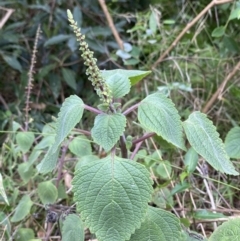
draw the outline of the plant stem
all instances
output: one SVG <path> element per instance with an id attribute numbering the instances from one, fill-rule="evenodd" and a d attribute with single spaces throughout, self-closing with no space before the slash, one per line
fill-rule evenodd
<path id="1" fill-rule="evenodd" d="M 98 114 L 102 114 L 103 112 L 93 107 L 89 106 L 85 104 L 84 105 L 84 109 L 89 110 L 91 112 Z"/>
<path id="2" fill-rule="evenodd" d="M 138 143 L 143 141 L 155 135 L 156 133 L 151 132 L 151 133 L 144 134 L 143 136 L 133 141 L 132 144 L 135 145 Z"/>
<path id="3" fill-rule="evenodd" d="M 132 106 L 123 112 L 123 116 L 124 114 L 125 116 L 130 113 L 136 109 L 137 109 L 140 104 L 140 102 Z"/>

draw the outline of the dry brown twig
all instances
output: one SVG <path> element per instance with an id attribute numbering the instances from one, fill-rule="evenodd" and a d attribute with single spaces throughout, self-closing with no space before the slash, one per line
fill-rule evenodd
<path id="1" fill-rule="evenodd" d="M 106 5 L 105 0 L 98 0 L 101 7 L 105 15 L 109 26 L 115 38 L 115 39 L 119 46 L 119 48 L 123 50 L 123 42 L 118 33 L 116 29 L 111 16 Z"/>
<path id="2" fill-rule="evenodd" d="M 0 22 L 0 29 L 2 29 L 2 28 L 7 21 L 11 15 L 15 10 L 14 9 L 10 9 L 2 7 L 0 7 L 0 9 L 6 11 L 6 13 L 3 17 Z"/>
<path id="3" fill-rule="evenodd" d="M 168 55 L 181 39 L 190 28 L 205 14 L 213 7 L 217 5 L 219 5 L 232 2 L 235 0 L 213 0 L 189 23 L 186 26 L 177 37 L 169 47 L 157 60 L 154 64 L 153 63 L 152 69 L 155 69 L 158 64 L 164 60 L 167 55 Z"/>

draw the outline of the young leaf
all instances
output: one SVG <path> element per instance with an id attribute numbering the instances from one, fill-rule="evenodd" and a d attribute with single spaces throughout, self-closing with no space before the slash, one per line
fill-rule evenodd
<path id="1" fill-rule="evenodd" d="M 37 169 L 39 173 L 43 173 L 44 174 L 53 171 L 57 164 L 59 154 L 60 150 L 60 146 L 55 152 L 52 152 L 52 148 L 49 148 L 48 152 L 46 154 L 40 163 L 37 165 Z"/>
<path id="2" fill-rule="evenodd" d="M 167 241 L 179 241 L 181 237 L 181 228 L 180 223 L 177 217 L 171 213 L 167 211 L 152 207 L 148 206 L 148 210 L 144 220 L 141 225 L 140 229 L 136 230 L 134 234 L 131 236 L 130 241 L 141 241 L 139 240 L 146 241 L 144 240 L 153 241 L 158 241 L 162 240 Z"/>
<path id="3" fill-rule="evenodd" d="M 84 227 L 83 223 L 77 214 L 71 214 L 67 216 L 63 223 L 62 234 L 62 241 L 84 241 Z"/>
<path id="4" fill-rule="evenodd" d="M 198 153 L 191 147 L 187 152 L 184 158 L 184 164 L 186 167 L 188 173 L 193 173 L 195 171 L 198 161 Z"/>
<path id="5" fill-rule="evenodd" d="M 96 116 L 94 123 L 94 125 L 91 131 L 92 136 L 95 142 L 101 146 L 107 151 L 108 151 L 116 144 L 120 137 L 123 133 L 126 125 L 126 118 L 123 114 L 119 113 L 113 114 L 107 114 L 103 113 L 105 114 L 100 114 Z"/>
<path id="6" fill-rule="evenodd" d="M 70 97 L 66 98 L 62 106 L 58 115 L 58 117 L 56 127 L 56 135 L 55 142 L 53 145 L 52 149 L 52 153 L 56 152 L 57 149 L 62 142 L 67 136 L 70 132 L 81 119 L 83 114 L 84 107 L 84 103 L 83 102 L 79 97 L 75 95 L 71 95 Z"/>
<path id="7" fill-rule="evenodd" d="M 225 33 L 225 26 L 220 26 L 216 28 L 215 28 L 212 33 L 212 35 L 211 33 L 212 37 L 217 37 L 215 38 L 222 37 Z"/>
<path id="8" fill-rule="evenodd" d="M 58 196 L 58 192 L 56 186 L 51 183 L 53 182 L 49 181 L 45 181 L 38 184 L 37 192 L 38 192 L 39 197 L 41 201 L 44 205 L 48 204 L 52 204 L 56 202 Z"/>
<path id="9" fill-rule="evenodd" d="M 64 80 L 68 85 L 69 86 L 74 90 L 76 90 L 77 86 L 76 85 L 76 81 L 75 72 L 70 69 L 65 68 L 61 68 L 62 73 Z"/>
<path id="10" fill-rule="evenodd" d="M 2 176 L 0 172 L 0 194 L 5 202 L 6 202 L 8 206 L 9 204 L 6 193 L 5 194 L 5 190 L 3 185 Z"/>
<path id="11" fill-rule="evenodd" d="M 76 171 L 75 176 L 72 182 L 74 195 L 78 211 L 81 212 L 81 216 L 86 225 L 90 228 L 91 232 L 95 233 L 99 241 L 123 241 L 128 240 L 135 229 L 140 227 L 146 213 L 148 205 L 147 204 L 151 197 L 152 187 L 152 182 L 149 173 L 145 167 L 139 163 L 117 157 L 109 156 L 101 160 L 89 163 Z"/>
<path id="12" fill-rule="evenodd" d="M 237 219 L 232 219 L 226 222 L 225 222 L 217 228 L 211 236 L 210 235 L 209 241 L 235 241 L 240 240 L 240 218 L 235 218 Z"/>
<path id="13" fill-rule="evenodd" d="M 146 97 L 140 104 L 138 110 L 138 118 L 140 123 L 147 129 L 154 132 L 165 140 L 182 149 L 185 150 L 185 146 L 184 146 L 182 126 L 179 115 L 172 101 L 164 95 L 160 93 L 155 93 Z"/>
<path id="14" fill-rule="evenodd" d="M 227 174 L 236 175 L 240 174 L 236 171 L 235 171 L 234 167 L 227 154 L 224 148 L 224 146 L 215 127 L 212 123 L 206 116 L 206 115 L 198 111 L 192 113 L 189 117 L 183 124 L 184 129 L 186 133 L 188 139 L 191 145 L 195 150 L 199 154 L 212 166 L 217 170 Z"/>
<path id="15" fill-rule="evenodd" d="M 33 177 L 34 173 L 34 169 L 32 165 L 30 164 L 28 163 L 30 162 L 22 162 L 24 163 L 20 163 L 18 166 L 18 172 L 21 178 L 24 182 L 24 183 L 28 183 L 29 180 Z"/>
<path id="16" fill-rule="evenodd" d="M 74 154 L 79 157 L 84 157 L 82 156 L 90 155 L 92 154 L 92 150 L 90 142 L 86 137 L 82 135 L 82 136 L 77 137 L 72 140 L 69 146 L 69 150 Z"/>
<path id="17" fill-rule="evenodd" d="M 129 78 L 124 75 L 120 74 L 121 73 L 117 73 L 112 75 L 106 79 L 106 83 L 107 83 L 112 92 L 113 97 L 116 98 L 120 98 L 124 96 L 129 93 L 131 86 Z"/>
<path id="18" fill-rule="evenodd" d="M 25 154 L 27 152 L 28 152 L 32 145 L 34 141 L 34 137 L 35 138 L 33 133 L 31 132 L 18 132 L 16 136 L 16 140 L 17 144 L 22 152 Z"/>
<path id="19" fill-rule="evenodd" d="M 115 69 L 117 70 L 107 70 L 101 71 L 103 77 L 106 79 L 111 76 L 117 73 L 125 76 L 130 79 L 131 83 L 131 85 L 135 85 L 136 84 L 145 77 L 151 73 L 151 71 L 147 71 L 131 70 Z"/>
<path id="20" fill-rule="evenodd" d="M 32 208 L 33 202 L 31 200 L 29 195 L 24 195 L 26 196 L 23 196 L 16 208 L 15 212 L 12 218 L 11 217 L 11 222 L 18 222 L 24 219 L 30 212 L 31 206 Z"/>
<path id="21" fill-rule="evenodd" d="M 240 140 L 240 127 L 237 126 L 237 127 L 232 128 L 228 133 L 225 140 L 225 147 L 226 151 L 229 156 L 229 157 L 234 158 L 240 158 L 240 144 L 239 146 Z"/>

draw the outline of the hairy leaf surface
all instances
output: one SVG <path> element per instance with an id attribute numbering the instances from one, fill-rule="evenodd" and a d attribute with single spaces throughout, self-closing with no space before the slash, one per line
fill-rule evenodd
<path id="1" fill-rule="evenodd" d="M 160 93 L 155 93 L 146 97 L 140 104 L 138 111 L 138 118 L 140 123 L 147 129 L 155 133 L 160 136 L 167 141 L 180 148 L 185 150 L 183 139 L 183 131 L 182 126 L 179 115 L 172 101 L 164 95 Z"/>
<path id="2" fill-rule="evenodd" d="M 148 205 L 147 204 L 151 197 L 152 188 L 151 184 L 152 184 L 149 173 L 146 168 L 142 165 L 133 161 L 116 157 L 109 156 L 98 161 L 92 162 L 88 165 L 85 165 L 78 169 L 72 183 L 75 200 L 77 203 L 77 209 L 81 212 L 81 216 L 86 225 L 90 228 L 91 232 L 95 233 L 99 241 L 123 241 L 129 239 L 131 234 L 135 231 L 135 229 L 140 227 L 142 221 L 146 213 Z"/>
<path id="3" fill-rule="evenodd" d="M 187 137 L 191 145 L 195 150 L 198 153 L 212 166 L 217 170 L 227 174 L 238 175 L 238 173 L 235 169 L 226 152 L 222 141 L 220 138 L 215 126 L 212 123 L 206 116 L 206 115 L 197 111 L 192 113 L 189 117 L 183 124 Z"/>

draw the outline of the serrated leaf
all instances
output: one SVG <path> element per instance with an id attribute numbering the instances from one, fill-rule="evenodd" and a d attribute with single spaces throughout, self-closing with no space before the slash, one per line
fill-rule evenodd
<path id="1" fill-rule="evenodd" d="M 120 98 L 124 96 L 129 93 L 131 86 L 129 78 L 124 75 L 120 74 L 121 73 L 117 73 L 112 75 L 106 79 L 106 83 L 107 83 L 112 92 L 113 98 Z"/>
<path id="2" fill-rule="evenodd" d="M 15 56 L 11 56 L 3 54 L 2 55 L 2 56 L 4 60 L 8 65 L 14 69 L 19 71 L 22 72 L 22 67 L 20 63 Z"/>
<path id="3" fill-rule="evenodd" d="M 142 223 L 140 229 L 136 230 L 134 234 L 131 236 L 130 241 L 158 241 L 162 240 L 167 241 L 179 241 L 181 236 L 181 228 L 180 223 L 177 217 L 171 213 L 167 211 L 152 207 L 149 206 L 148 209 L 145 219 Z"/>
<path id="4" fill-rule="evenodd" d="M 75 176 L 72 182 L 75 200 L 77 203 L 77 207 L 86 226 L 90 228 L 91 232 L 95 233 L 99 241 L 124 241 L 130 238 L 130 235 L 134 232 L 136 228 L 139 228 L 143 220 L 147 210 L 147 204 L 151 197 L 152 187 L 152 183 L 148 170 L 142 165 L 133 161 L 117 157 L 108 156 L 108 157 L 84 166 L 76 171 Z"/>
<path id="5" fill-rule="evenodd" d="M 30 212 L 31 206 L 32 208 L 33 202 L 31 200 L 29 195 L 24 195 L 26 196 L 23 196 L 16 208 L 15 211 L 15 212 L 12 218 L 11 217 L 11 222 L 18 222 L 24 219 Z"/>
<path id="6" fill-rule="evenodd" d="M 37 166 L 37 169 L 39 173 L 43 173 L 44 174 L 53 171 L 56 167 L 60 150 L 60 146 L 55 152 L 52 152 L 52 148 L 49 148 L 48 152 L 46 154 L 42 160 Z"/>
<path id="7" fill-rule="evenodd" d="M 164 95 L 160 93 L 155 93 L 146 97 L 140 104 L 138 110 L 138 119 L 141 124 L 147 129 L 157 134 L 170 143 L 184 150 L 185 148 L 183 138 L 182 124 L 180 120 L 180 117 L 172 101 Z"/>
<path id="8" fill-rule="evenodd" d="M 49 181 L 45 181 L 38 184 L 38 188 L 37 189 L 38 195 L 43 205 L 50 204 L 52 204 L 56 202 L 58 196 L 58 192 L 56 186 L 51 183 L 53 182 Z"/>
<path id="9" fill-rule="evenodd" d="M 65 68 L 61 68 L 62 73 L 64 81 L 74 90 L 76 90 L 77 86 L 76 85 L 76 75 L 75 77 L 76 73 L 73 70 Z"/>
<path id="10" fill-rule="evenodd" d="M 54 36 L 52 37 L 45 42 L 44 47 L 56 44 L 61 43 L 67 40 L 72 36 L 70 35 L 60 34 L 56 36 Z"/>
<path id="11" fill-rule="evenodd" d="M 18 132 L 16 136 L 16 140 L 17 144 L 22 152 L 25 154 L 27 152 L 28 152 L 31 147 L 33 143 L 35 138 L 33 133 L 31 132 Z"/>
<path id="12" fill-rule="evenodd" d="M 83 102 L 79 97 L 75 95 L 71 95 L 71 96 L 65 99 L 58 115 L 58 117 L 56 125 L 56 135 L 55 142 L 53 145 L 52 149 L 52 153 L 56 152 L 57 149 L 62 142 L 67 136 L 70 132 L 81 119 L 83 114 L 84 107 L 84 103 Z"/>
<path id="13" fill-rule="evenodd" d="M 8 206 L 9 204 L 8 199 L 6 194 L 5 191 L 3 184 L 1 172 L 0 174 L 0 194 L 5 202 L 6 202 Z"/>
<path id="14" fill-rule="evenodd" d="M 107 70 L 101 71 L 103 77 L 106 78 L 107 78 L 113 75 L 114 74 L 118 73 L 125 76 L 130 79 L 131 83 L 131 85 L 135 85 L 137 83 L 145 77 L 151 73 L 151 71 L 146 71 L 132 70 L 117 69 L 113 70 Z"/>
<path id="15" fill-rule="evenodd" d="M 80 136 L 75 138 L 71 142 L 69 146 L 69 150 L 74 154 L 79 157 L 84 157 L 82 156 L 90 155 L 92 154 L 92 150 L 91 145 L 88 139 L 84 136 Z"/>
<path id="16" fill-rule="evenodd" d="M 239 146 L 240 140 L 240 127 L 237 126 L 237 127 L 232 128 L 228 133 L 225 140 L 225 148 L 227 153 L 230 158 L 240 158 L 240 144 Z"/>
<path id="17" fill-rule="evenodd" d="M 191 147 L 187 152 L 184 158 L 184 164 L 186 167 L 188 173 L 193 173 L 195 171 L 198 161 L 198 153 Z"/>
<path id="18" fill-rule="evenodd" d="M 237 219 L 232 219 L 226 222 L 225 222 L 217 228 L 211 236 L 210 235 L 209 241 L 239 241 L 240 239 L 240 218 L 235 218 Z"/>
<path id="19" fill-rule="evenodd" d="M 81 168 L 86 165 L 90 164 L 92 162 L 96 162 L 94 161 L 99 160 L 99 157 L 94 155 L 89 155 L 87 156 L 83 156 L 77 163 L 75 167 L 75 171 Z"/>
<path id="20" fill-rule="evenodd" d="M 84 241 L 84 227 L 83 223 L 78 215 L 74 214 L 71 214 L 67 216 L 63 223 L 62 234 L 62 241 Z"/>
<path id="21" fill-rule="evenodd" d="M 108 114 L 103 113 L 96 116 L 94 123 L 94 125 L 91 131 L 92 136 L 95 142 L 101 146 L 107 151 L 108 151 L 116 144 L 120 137 L 123 133 L 126 125 L 126 117 L 122 114 L 120 113 Z"/>
<path id="22" fill-rule="evenodd" d="M 183 124 L 184 129 L 188 139 L 191 145 L 199 155 L 201 155 L 212 167 L 221 172 L 233 175 L 240 175 L 235 169 L 226 152 L 222 141 L 220 138 L 215 126 L 213 124 L 207 117 L 206 115 L 198 111 L 197 112 L 193 112 Z"/>

